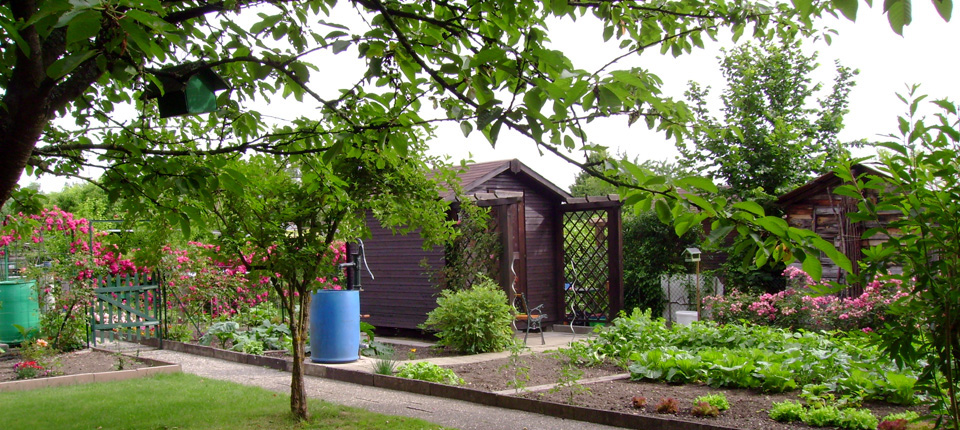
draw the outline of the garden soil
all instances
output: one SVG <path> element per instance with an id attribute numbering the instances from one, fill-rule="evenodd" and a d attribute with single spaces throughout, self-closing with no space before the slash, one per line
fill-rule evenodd
<path id="1" fill-rule="evenodd" d="M 88 373 L 96 373 L 116 371 L 121 363 L 116 354 L 107 353 L 90 349 L 86 349 L 67 353 L 59 354 L 54 361 L 54 370 L 58 373 L 50 376 L 74 375 Z M 6 382 L 15 380 L 14 365 L 21 360 L 15 350 L 0 356 L 0 382 Z M 126 356 L 122 361 L 123 370 L 130 370 L 149 367 L 149 365 L 136 361 Z"/>
<path id="2" fill-rule="evenodd" d="M 624 373 L 623 369 L 613 365 L 579 368 L 583 372 L 573 384 L 569 369 L 564 378 L 564 359 L 559 359 L 548 353 L 537 353 L 521 357 L 519 366 L 508 358 L 463 365 L 447 366 L 465 380 L 467 387 L 487 391 L 499 391 L 510 390 L 511 395 L 585 407 L 653 417 L 665 417 L 747 430 L 791 430 L 813 428 L 803 424 L 791 424 L 779 423 L 768 418 L 767 413 L 773 403 L 788 400 L 798 400 L 797 393 L 771 394 L 742 389 L 717 389 L 701 384 L 671 385 L 660 383 L 636 382 L 625 379 L 604 382 L 580 384 L 581 381 Z M 698 418 L 690 414 L 694 398 L 719 392 L 725 393 L 731 408 L 714 418 Z M 869 403 L 862 406 L 872 411 L 879 418 L 891 413 L 905 411 L 905 407 L 881 403 Z M 656 406 L 664 398 L 675 398 L 680 406 L 678 414 L 661 415 L 655 412 Z M 532 391 L 527 389 L 565 381 L 567 386 L 557 389 L 547 389 Z M 641 408 L 633 407 L 633 397 L 643 397 L 647 403 Z M 517 391 L 517 380 L 522 381 L 523 390 Z M 923 413 L 920 409 L 915 407 L 910 409 Z M 518 367 L 525 369 L 517 372 Z"/>

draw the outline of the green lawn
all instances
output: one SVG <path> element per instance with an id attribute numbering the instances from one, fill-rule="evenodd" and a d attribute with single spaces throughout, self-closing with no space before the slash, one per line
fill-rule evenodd
<path id="1" fill-rule="evenodd" d="M 305 423 L 297 423 L 289 413 L 289 396 L 259 388 L 203 378 L 187 374 L 169 374 L 150 378 L 108 383 L 102 383 L 20 392 L 0 393 L 0 427 L 5 430 L 34 429 L 325 429 L 441 429 L 442 427 L 422 420 L 378 414 L 360 409 L 344 407 L 313 399 L 310 403 L 311 420 Z"/>

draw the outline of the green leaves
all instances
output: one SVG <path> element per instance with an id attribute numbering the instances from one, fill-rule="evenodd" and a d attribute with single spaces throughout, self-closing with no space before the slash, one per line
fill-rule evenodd
<path id="1" fill-rule="evenodd" d="M 155 15 L 141 10 L 132 9 L 124 13 L 124 16 L 132 19 L 157 32 L 165 32 L 174 30 L 174 26 Z"/>
<path id="2" fill-rule="evenodd" d="M 10 37 L 25 56 L 30 56 L 31 50 L 29 46 L 26 42 L 20 35 L 16 25 L 5 16 L 0 16 L 0 26 L 9 37 Z"/>
<path id="3" fill-rule="evenodd" d="M 944 21 L 948 21 L 952 18 L 953 1 L 951 0 L 932 0 L 933 3 L 938 13 L 943 19 Z"/>
<path id="4" fill-rule="evenodd" d="M 95 37 L 101 31 L 101 12 L 94 10 L 88 10 L 73 18 L 67 25 L 67 29 L 66 38 L 67 44 L 72 44 Z"/>
<path id="5" fill-rule="evenodd" d="M 833 5 L 842 12 L 845 17 L 852 21 L 856 20 L 857 13 L 859 2 L 859 0 L 833 0 Z"/>
<path id="6" fill-rule="evenodd" d="M 888 21 L 893 31 L 897 34 L 902 36 L 904 26 L 909 25 L 912 21 L 912 5 L 911 0 L 884 0 L 883 10 L 887 15 Z"/>
<path id="7" fill-rule="evenodd" d="M 54 62 L 46 71 L 47 75 L 52 79 L 59 79 L 65 76 L 74 70 L 88 60 L 98 55 L 98 52 L 90 50 L 92 51 L 82 51 L 64 57 Z"/>

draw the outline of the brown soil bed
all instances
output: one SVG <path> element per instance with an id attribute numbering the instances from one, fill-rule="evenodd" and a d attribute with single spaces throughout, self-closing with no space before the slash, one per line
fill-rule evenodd
<path id="1" fill-rule="evenodd" d="M 55 359 L 53 369 L 55 373 L 47 376 L 58 376 L 117 371 L 120 363 L 118 357 L 114 354 L 87 349 L 60 354 Z M 20 356 L 15 350 L 0 356 L 0 382 L 16 381 L 14 365 L 20 361 Z M 149 367 L 151 366 L 126 356 L 123 360 L 123 370 L 131 370 Z"/>
<path id="2" fill-rule="evenodd" d="M 773 403 L 788 400 L 799 400 L 796 393 L 770 394 L 741 389 L 718 389 L 699 384 L 671 385 L 660 383 L 634 382 L 627 379 L 594 383 L 551 391 L 523 391 L 516 395 L 527 398 L 574 405 L 596 409 L 654 417 L 664 417 L 746 430 L 768 430 L 813 428 L 802 424 L 789 424 L 779 423 L 768 418 L 767 413 Z M 516 378 L 516 368 L 507 358 L 482 363 L 448 366 L 466 381 L 466 387 L 488 391 L 498 391 L 516 389 L 508 383 Z M 523 366 L 528 368 L 527 372 L 528 380 L 523 385 L 527 388 L 560 382 L 563 366 L 561 361 L 548 354 L 533 354 L 522 357 Z M 699 396 L 718 393 L 725 393 L 731 408 L 715 418 L 697 418 L 690 414 L 694 399 Z M 625 373 L 623 369 L 613 365 L 579 368 L 583 373 L 580 380 Z M 882 403 L 868 403 L 863 406 L 870 410 L 879 418 L 891 413 L 905 411 L 905 407 Z M 656 405 L 663 399 L 669 397 L 676 399 L 680 407 L 679 414 L 663 415 L 655 412 Z M 635 397 L 644 397 L 647 404 L 642 408 L 634 408 L 631 401 Z M 911 408 L 923 414 L 919 407 Z"/>

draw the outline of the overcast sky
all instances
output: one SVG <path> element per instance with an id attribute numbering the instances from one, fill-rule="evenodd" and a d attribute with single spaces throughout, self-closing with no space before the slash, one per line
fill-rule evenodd
<path id="1" fill-rule="evenodd" d="M 919 83 L 932 98 L 960 99 L 960 57 L 956 53 L 960 35 L 960 25 L 956 19 L 946 24 L 928 2 L 914 2 L 914 22 L 904 30 L 904 38 L 893 33 L 879 7 L 868 9 L 862 2 L 856 24 L 844 19 L 832 19 L 823 22 L 840 31 L 829 46 L 823 41 L 805 44 L 805 50 L 819 52 L 820 67 L 814 79 L 822 81 L 829 88 L 835 74 L 834 61 L 838 59 L 845 65 L 860 71 L 850 95 L 850 112 L 845 118 L 846 129 L 840 135 L 841 140 L 877 139 L 896 130 L 896 117 L 905 110 L 895 93 L 904 92 L 906 83 Z M 459 159 L 471 155 L 477 162 L 517 157 L 560 187 L 568 189 L 578 170 L 549 153 L 541 158 L 533 145 L 520 136 L 503 135 L 494 149 L 478 133 L 465 142 L 457 126 L 438 131 L 439 138 L 431 142 L 431 152 L 449 154 Z M 640 65 L 648 68 L 664 80 L 664 94 L 681 100 L 690 80 L 714 87 L 711 96 L 719 96 L 724 83 L 718 63 L 719 48 L 732 46 L 728 39 L 706 44 L 706 49 L 676 58 L 653 51 L 637 57 L 625 66 Z M 611 153 L 623 153 L 641 160 L 673 160 L 678 154 L 673 143 L 639 123 L 627 128 L 625 117 L 596 121 L 589 129 L 591 142 L 611 148 Z M 557 27 L 550 33 L 554 45 L 565 52 L 578 67 L 592 71 L 616 56 L 602 44 L 600 27 L 584 30 L 589 24 L 587 20 L 577 20 L 575 32 L 567 22 Z M 717 98 L 713 110 L 719 118 L 721 106 Z"/>
<path id="2" fill-rule="evenodd" d="M 943 22 L 928 2 L 914 3 L 914 22 L 906 28 L 904 38 L 893 33 L 878 7 L 869 10 L 863 3 L 856 24 L 840 18 L 823 21 L 840 32 L 829 46 L 823 41 L 805 44 L 805 50 L 819 52 L 820 68 L 814 78 L 830 87 L 834 74 L 833 60 L 839 59 L 844 65 L 860 70 L 850 97 L 850 113 L 845 117 L 846 129 L 841 135 L 841 140 L 873 139 L 896 130 L 896 116 L 903 112 L 903 106 L 894 93 L 904 91 L 906 83 L 920 83 L 923 91 L 935 98 L 960 99 L 960 60 L 955 52 L 960 38 L 960 24 Z M 541 156 L 529 140 L 506 131 L 502 133 L 496 148 L 492 148 L 478 131 L 465 140 L 458 125 L 451 123 L 439 128 L 436 139 L 430 140 L 430 154 L 450 155 L 455 162 L 464 158 L 482 161 L 517 158 L 562 188 L 568 188 L 576 174 L 576 168 L 549 154 Z M 724 83 L 717 60 L 722 46 L 732 46 L 728 37 L 716 43 L 707 42 L 706 48 L 677 58 L 654 51 L 631 57 L 617 68 L 646 67 L 664 81 L 664 94 L 681 100 L 690 80 L 713 87 L 712 96 L 719 96 Z M 625 117 L 595 121 L 588 128 L 590 142 L 611 148 L 611 153 L 623 153 L 641 160 L 672 160 L 677 154 L 674 144 L 639 123 L 628 128 Z M 554 48 L 566 52 L 576 67 L 592 72 L 619 54 L 613 44 L 603 44 L 600 24 L 580 18 L 575 24 L 568 21 L 552 24 L 550 36 Z M 321 76 L 313 75 L 311 81 L 325 83 L 320 92 L 334 97 L 336 90 L 351 84 L 364 69 L 360 61 L 348 61 L 345 53 L 334 58 L 319 58 L 313 61 L 321 67 Z M 273 115 L 289 119 L 303 113 L 303 107 L 290 103 L 274 103 L 268 110 Z M 41 181 L 42 191 L 58 191 L 65 183 L 61 179 L 45 178 Z M 720 104 L 717 100 L 712 107 L 719 117 Z M 25 184 L 36 180 L 24 178 L 20 183 Z"/>

